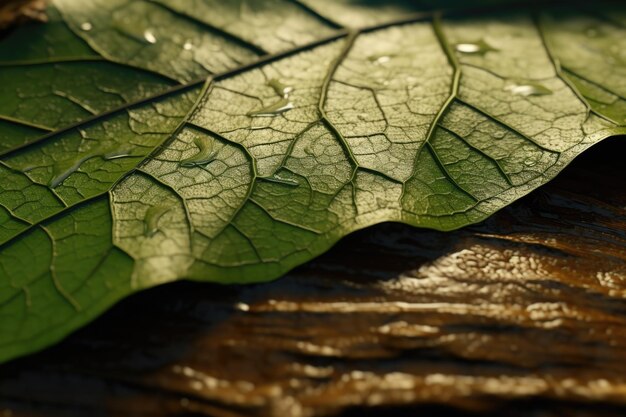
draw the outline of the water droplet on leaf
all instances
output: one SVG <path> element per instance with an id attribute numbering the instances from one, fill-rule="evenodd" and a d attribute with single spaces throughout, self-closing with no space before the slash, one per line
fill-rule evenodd
<path id="1" fill-rule="evenodd" d="M 259 110 L 250 112 L 249 111 L 248 116 L 255 117 L 273 117 L 285 112 L 289 110 L 294 108 L 293 103 L 287 98 L 281 98 L 281 99 Z"/>
<path id="2" fill-rule="evenodd" d="M 185 50 L 191 50 L 193 48 L 193 44 L 192 43 L 187 41 L 187 42 L 184 43 L 183 48 Z"/>
<path id="3" fill-rule="evenodd" d="M 144 217 L 144 235 L 151 237 L 158 231 L 158 225 L 159 221 L 164 214 L 170 210 L 170 208 L 166 206 L 162 205 L 153 206 L 148 209 Z"/>
<path id="4" fill-rule="evenodd" d="M 455 45 L 456 51 L 467 54 L 477 54 L 481 55 L 485 54 L 490 51 L 496 51 L 498 50 L 487 43 L 482 39 L 475 42 L 462 42 Z"/>
<path id="5" fill-rule="evenodd" d="M 270 79 L 267 84 L 274 89 L 274 90 L 281 98 L 277 101 L 259 110 L 249 112 L 247 116 L 256 117 L 272 117 L 280 114 L 294 108 L 293 104 L 289 99 L 289 93 L 293 91 L 293 87 L 285 84 L 276 79 Z"/>
<path id="6" fill-rule="evenodd" d="M 48 184 L 51 188 L 55 188 L 61 184 L 71 175 L 77 171 L 83 163 L 93 158 L 100 157 L 106 160 L 110 160 L 124 158 L 134 156 L 129 152 L 131 151 L 114 149 L 110 145 L 107 147 L 101 145 L 86 154 L 73 154 L 68 158 L 56 161 L 52 168 L 53 170 L 52 177 Z"/>
<path id="7" fill-rule="evenodd" d="M 181 161 L 180 164 L 181 166 L 190 168 L 202 165 L 206 165 L 211 162 L 215 159 L 216 153 L 213 149 L 213 143 L 209 138 L 202 136 L 194 138 L 193 142 L 198 148 L 198 152 L 194 155 Z"/>
<path id="8" fill-rule="evenodd" d="M 144 31 L 144 38 L 147 42 L 151 44 L 155 44 L 157 42 L 157 38 L 156 37 L 152 31 L 148 29 Z"/>
<path id="9" fill-rule="evenodd" d="M 89 31 L 92 30 L 93 27 L 91 23 L 89 22 L 83 22 L 80 26 L 81 30 L 85 31 Z"/>
<path id="10" fill-rule="evenodd" d="M 529 158 L 524 160 L 524 164 L 529 167 L 532 167 L 536 165 L 537 163 L 537 161 Z"/>
<path id="11" fill-rule="evenodd" d="M 132 155 L 129 151 L 121 150 L 119 151 L 114 151 L 106 153 L 101 157 L 105 159 L 106 160 L 111 160 L 129 157 L 133 156 Z"/>
<path id="12" fill-rule="evenodd" d="M 387 63 L 392 59 L 392 55 L 373 55 L 368 57 L 368 60 L 376 65 L 382 65 Z"/>
<path id="13" fill-rule="evenodd" d="M 61 184 L 72 174 L 78 170 L 78 169 L 84 162 L 93 157 L 93 155 L 88 155 L 81 157 L 67 159 L 55 162 L 53 166 L 53 176 L 48 184 L 51 188 L 55 188 Z"/>
<path id="14" fill-rule="evenodd" d="M 514 94 L 524 96 L 534 96 L 547 95 L 552 94 L 552 90 L 540 84 L 532 82 L 525 83 L 511 83 L 505 86 L 504 89 L 505 91 L 509 91 Z"/>
<path id="15" fill-rule="evenodd" d="M 268 86 L 272 87 L 274 90 L 280 97 L 287 98 L 289 94 L 293 91 L 293 87 L 282 83 L 282 82 L 277 79 L 272 79 L 268 81 Z"/>
<path id="16" fill-rule="evenodd" d="M 282 177 L 280 175 L 276 174 L 270 179 L 274 182 L 292 186 L 298 186 L 299 182 L 294 179 Z"/>

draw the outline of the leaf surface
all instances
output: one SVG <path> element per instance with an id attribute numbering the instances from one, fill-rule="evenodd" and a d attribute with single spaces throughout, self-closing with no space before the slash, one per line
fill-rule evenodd
<path id="1" fill-rule="evenodd" d="M 552 178 L 580 153 L 606 137 L 626 132 L 623 10 L 619 7 L 609 13 L 544 8 L 533 12 L 514 10 L 486 13 L 408 14 L 415 5 L 332 2 L 267 1 L 239 2 L 156 0 L 55 0 L 49 24 L 22 28 L 0 43 L 0 139 L 0 361 L 45 347 L 96 316 L 117 300 L 140 289 L 179 279 L 236 283 L 269 280 L 327 250 L 333 243 L 350 232 L 382 221 L 396 221 L 448 231 L 480 221 Z"/>

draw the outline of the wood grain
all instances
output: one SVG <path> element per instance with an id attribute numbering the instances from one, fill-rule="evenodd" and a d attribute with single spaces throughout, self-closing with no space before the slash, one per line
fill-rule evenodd
<path id="1" fill-rule="evenodd" d="M 4 34 L 1 32 L 13 26 L 29 21 L 47 21 L 47 17 L 45 12 L 46 0 L 0 0 L 0 37 Z"/>
<path id="2" fill-rule="evenodd" d="M 626 412 L 626 177 L 624 138 L 615 138 L 589 151 L 550 184 L 500 212 L 484 223 L 451 233 L 432 232 L 388 223 L 350 235 L 325 255 L 272 283 L 239 287 L 186 283 L 163 286 L 129 298 L 91 325 L 50 350 L 0 367 L 0 416 L 331 416 L 429 415 L 530 416 L 625 416 Z"/>

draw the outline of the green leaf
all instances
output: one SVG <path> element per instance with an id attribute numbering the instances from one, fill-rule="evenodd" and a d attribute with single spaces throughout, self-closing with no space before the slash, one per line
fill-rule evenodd
<path id="1" fill-rule="evenodd" d="M 624 8 L 615 6 L 606 12 L 547 8 L 530 12 L 520 9 L 488 13 L 410 14 L 418 3 L 386 2 L 300 2 L 285 0 L 238 2 L 163 0 L 54 0 L 48 24 L 23 27 L 0 43 L 0 304 L 0 362 L 47 346 L 97 316 L 111 304 L 137 290 L 179 279 L 240 283 L 272 279 L 321 253 L 349 232 L 383 221 L 397 221 L 446 231 L 477 222 L 556 176 L 575 156 L 606 137 L 626 133 Z"/>

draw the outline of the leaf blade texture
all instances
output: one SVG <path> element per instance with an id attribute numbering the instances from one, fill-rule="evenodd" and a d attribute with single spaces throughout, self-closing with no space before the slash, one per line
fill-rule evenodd
<path id="1" fill-rule="evenodd" d="M 543 8 L 531 11 L 516 9 L 466 13 L 420 13 L 417 4 L 392 3 L 377 8 L 375 3 L 270 1 L 236 2 L 158 0 L 153 1 L 55 0 L 49 11 L 50 23 L 18 30 L 0 44 L 0 140 L 0 362 L 45 347 L 97 316 L 114 302 L 140 289 L 179 279 L 240 283 L 272 279 L 321 253 L 346 234 L 375 223 L 391 220 L 444 231 L 478 222 L 551 179 L 576 156 L 602 139 L 626 132 L 624 8 L 605 12 Z"/>

